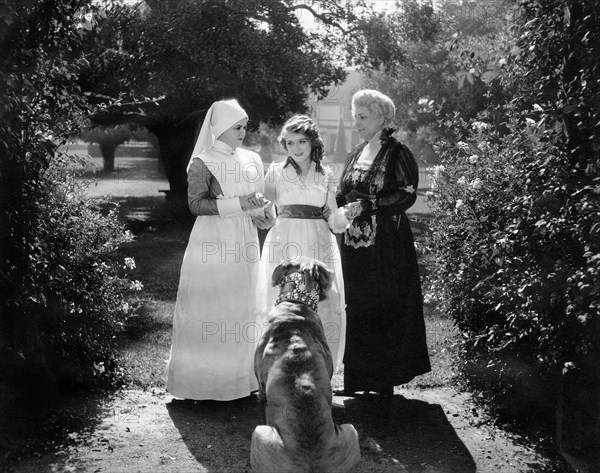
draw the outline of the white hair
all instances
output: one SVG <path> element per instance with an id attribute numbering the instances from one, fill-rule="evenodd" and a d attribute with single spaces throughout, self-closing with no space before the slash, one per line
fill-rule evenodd
<path id="1" fill-rule="evenodd" d="M 385 122 L 385 126 L 391 124 L 394 120 L 396 109 L 391 99 L 386 95 L 376 90 L 368 89 L 364 89 L 355 93 L 352 98 L 352 108 L 353 110 L 358 107 L 364 107 L 373 113 L 383 118 Z"/>

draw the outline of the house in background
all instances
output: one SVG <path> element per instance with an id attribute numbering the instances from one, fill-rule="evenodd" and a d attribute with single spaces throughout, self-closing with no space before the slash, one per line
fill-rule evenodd
<path id="1" fill-rule="evenodd" d="M 311 117 L 315 120 L 325 144 L 325 153 L 330 161 L 344 162 L 348 152 L 361 141 L 355 128 L 351 112 L 351 96 L 361 88 L 362 75 L 358 71 L 350 69 L 346 81 L 341 85 L 332 87 L 330 94 L 323 100 L 318 101 L 314 98 L 308 102 L 311 112 Z"/>

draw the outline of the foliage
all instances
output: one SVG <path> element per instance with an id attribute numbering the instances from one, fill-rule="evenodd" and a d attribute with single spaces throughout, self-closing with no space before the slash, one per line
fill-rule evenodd
<path id="1" fill-rule="evenodd" d="M 370 70 L 382 70 L 386 73 L 393 75 L 402 64 L 406 62 L 404 47 L 401 43 L 402 38 L 395 34 L 388 22 L 388 17 L 386 13 L 376 13 L 371 17 L 360 20 L 358 26 L 364 41 L 350 42 L 347 47 L 347 53 L 350 63 L 359 64 L 363 69 Z"/>
<path id="2" fill-rule="evenodd" d="M 8 213 L 9 226 L 14 231 L 18 230 L 20 239 L 13 243 L 13 250 L 23 257 L 11 262 L 7 272 L 13 292 L 5 302 L 4 320 L 9 328 L 5 341 L 7 349 L 17 353 L 31 365 L 53 370 L 56 380 L 71 385 L 114 374 L 116 369 L 114 337 L 131 311 L 125 296 L 141 287 L 139 283 L 129 281 L 123 274 L 135 265 L 131 257 L 122 262 L 116 261 L 111 253 L 121 244 L 133 238 L 116 219 L 116 208 L 103 213 L 99 206 L 103 202 L 90 202 L 79 182 L 69 176 L 68 166 L 73 164 L 67 160 L 60 167 L 53 163 L 33 187 L 24 195 L 24 199 L 37 203 Z"/>
<path id="3" fill-rule="evenodd" d="M 255 147 L 258 151 L 262 159 L 265 163 L 271 162 L 273 158 L 273 152 L 279 152 L 279 145 L 277 139 L 279 131 L 278 129 L 269 126 L 264 123 L 261 123 L 257 130 L 251 131 L 247 133 L 244 143 L 246 147 Z"/>
<path id="4" fill-rule="evenodd" d="M 397 43 L 402 45 L 403 61 L 397 62 L 393 68 L 388 67 L 365 71 L 369 78 L 367 85 L 382 91 L 390 96 L 396 105 L 398 126 L 409 133 L 416 146 L 431 146 L 444 137 L 447 127 L 439 125 L 448 120 L 453 120 L 456 111 L 463 120 L 474 119 L 478 114 L 506 100 L 509 90 L 491 82 L 490 73 L 481 78 L 495 60 L 498 64 L 507 53 L 506 46 L 513 34 L 510 27 L 513 2 L 506 1 L 454 2 L 445 2 L 433 8 L 431 4 L 410 0 L 397 3 L 397 9 L 385 15 L 389 30 L 394 31 Z"/>
<path id="5" fill-rule="evenodd" d="M 455 320 L 463 336 L 463 348 L 479 374 L 485 373 L 490 384 L 484 386 L 488 394 L 499 396 L 519 392 L 511 389 L 535 386 L 541 388 L 530 393 L 538 406 L 543 400 L 551 403 L 563 376 L 575 369 L 594 374 L 600 346 L 600 227 L 598 194 L 600 189 L 598 132 L 600 120 L 598 101 L 600 84 L 598 28 L 599 10 L 589 5 L 572 7 L 570 2 L 557 1 L 544 3 L 522 1 L 517 23 L 520 38 L 509 49 L 505 68 L 494 80 L 511 88 L 512 99 L 501 109 L 506 121 L 499 126 L 491 113 L 482 114 L 479 119 L 466 124 L 457 117 L 451 122 L 455 137 L 440 146 L 442 165 L 436 169 L 435 188 L 429 196 L 436 216 L 429 241 L 437 258 L 435 288 L 444 307 Z M 549 382 L 551 389 L 540 389 Z"/>
<path id="6" fill-rule="evenodd" d="M 302 110 L 310 90 L 322 94 L 331 82 L 338 83 L 344 76 L 341 67 L 333 65 L 326 51 L 319 49 L 302 29 L 292 10 L 281 2 L 252 0 L 231 2 L 149 2 L 150 8 L 140 14 L 136 23 L 121 31 L 124 51 L 142 53 L 131 56 L 124 73 L 134 76 L 134 88 L 131 92 L 132 96 L 163 97 L 154 113 L 183 116 L 197 109 L 206 108 L 217 98 L 233 96 L 243 102 L 253 120 L 269 123 L 280 120 L 291 110 Z"/>
<path id="7" fill-rule="evenodd" d="M 8 26 L 0 37 L 0 148 L 3 157 L 0 163 L 0 247 L 1 251 L 0 306 L 0 348 L 2 352 L 3 384 L 19 383 L 19 379 L 30 386 L 29 393 L 52 394 L 44 389 L 63 381 L 68 384 L 114 374 L 112 343 L 127 310 L 123 299 L 133 286 L 123 276 L 123 265 L 112 260 L 111 253 L 117 245 L 130 239 L 116 219 L 114 211 L 104 215 L 96 203 L 89 201 L 66 170 L 80 165 L 57 153 L 59 146 L 78 131 L 78 126 L 89 112 L 89 107 L 77 83 L 78 74 L 88 63 L 77 53 L 91 26 L 89 19 L 98 12 L 93 2 L 54 0 L 16 3 L 3 10 L 1 19 Z"/>
<path id="8" fill-rule="evenodd" d="M 445 283 L 437 289 L 465 337 L 465 344 L 470 351 L 498 358 L 509 353 L 534 361 L 546 369 L 569 360 L 576 352 L 589 349 L 585 341 L 565 336 L 573 332 L 577 319 L 560 319 L 570 298 L 569 277 L 582 266 L 584 253 L 583 236 L 576 233 L 577 215 L 564 209 L 568 197 L 564 187 L 564 177 L 569 173 L 568 160 L 561 148 L 560 138 L 552 130 L 538 129 L 525 118 L 516 115 L 509 124 L 512 133 L 500 137 L 487 123 L 475 121 L 467 140 L 457 142 L 458 151 L 452 146 L 441 148 L 444 170 L 436 179 L 436 188 L 430 197 L 439 220 L 435 223 L 432 237 L 440 265 L 438 278 Z"/>
<path id="9" fill-rule="evenodd" d="M 257 130 L 261 123 L 277 128 L 290 114 L 306 112 L 310 96 L 322 98 L 345 79 L 344 59 L 363 64 L 374 62 L 390 65 L 399 58 L 397 45 L 387 48 L 383 38 L 393 41 L 385 23 L 379 22 L 366 1 L 324 1 L 242 0 L 178 1 L 148 0 L 142 3 L 111 8 L 98 23 L 98 33 L 88 44 L 86 55 L 90 64 L 88 73 L 81 77 L 80 84 L 98 104 L 111 99 L 117 105 L 93 116 L 94 123 L 108 125 L 131 122 L 144 126 L 157 137 L 172 193 L 184 193 L 187 185 L 185 170 L 197 131 L 211 102 L 224 98 L 237 97 L 250 116 L 250 130 Z M 313 20 L 314 28 L 308 31 L 298 19 L 302 16 Z"/>

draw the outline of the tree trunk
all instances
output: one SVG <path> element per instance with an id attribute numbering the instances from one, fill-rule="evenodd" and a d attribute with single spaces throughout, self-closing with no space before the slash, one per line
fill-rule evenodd
<path id="1" fill-rule="evenodd" d="M 175 130 L 165 131 L 157 135 L 160 149 L 160 155 L 169 184 L 171 194 L 186 195 L 187 191 L 187 177 L 186 168 L 192 151 L 193 143 L 190 147 L 191 137 L 188 141 L 184 138 L 189 138 L 179 131 Z"/>
<path id="2" fill-rule="evenodd" d="M 161 123 L 155 126 L 147 126 L 150 132 L 155 135 L 158 142 L 159 152 L 169 184 L 170 188 L 166 198 L 179 200 L 184 199 L 187 203 L 187 166 L 190 159 L 195 143 L 196 138 L 206 111 L 202 110 L 189 114 L 183 121 L 172 124 Z"/>
<path id="3" fill-rule="evenodd" d="M 111 140 L 102 140 L 99 142 L 99 146 L 103 159 L 103 169 L 104 173 L 110 173 L 114 172 L 115 166 L 115 152 L 118 145 L 113 141 Z"/>

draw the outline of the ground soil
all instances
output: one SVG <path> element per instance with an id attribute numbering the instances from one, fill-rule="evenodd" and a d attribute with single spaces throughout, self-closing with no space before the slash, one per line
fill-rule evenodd
<path id="1" fill-rule="evenodd" d="M 261 423 L 262 415 L 256 397 L 229 402 L 207 401 L 198 402 L 178 400 L 161 390 L 152 391 L 126 390 L 107 397 L 86 397 L 74 402 L 71 408 L 74 416 L 88 415 L 88 422 L 85 428 L 70 433 L 66 442 L 51 452 L 23 459 L 7 471 L 18 473 L 59 472 L 217 472 L 249 472 L 250 437 L 255 426 Z M 383 401 L 374 395 L 351 398 L 334 396 L 333 411 L 336 423 L 353 423 L 359 432 L 362 458 L 358 472 L 463 473 L 487 473 L 548 472 L 546 460 L 531 448 L 485 422 L 467 393 L 459 393 L 450 388 L 400 389 L 392 401 Z"/>

